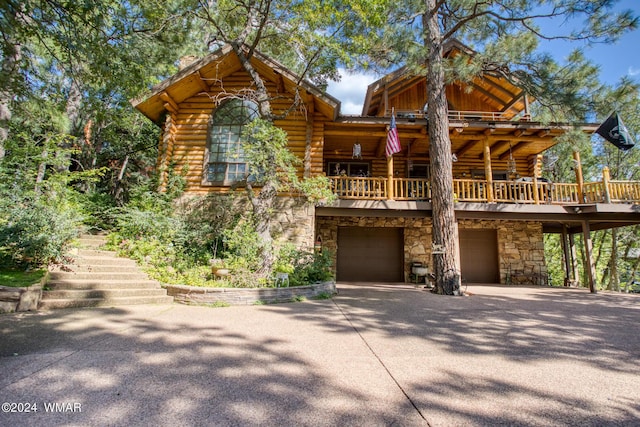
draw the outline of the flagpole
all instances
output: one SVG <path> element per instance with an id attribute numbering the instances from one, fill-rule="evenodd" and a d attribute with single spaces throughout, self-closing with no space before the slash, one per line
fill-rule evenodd
<path id="1" fill-rule="evenodd" d="M 393 166 L 393 155 L 391 155 L 387 157 L 387 169 L 388 173 L 387 180 L 387 188 L 388 186 L 387 193 L 387 199 L 390 200 L 394 200 L 394 186 L 393 177 L 394 173 Z"/>
<path id="2" fill-rule="evenodd" d="M 395 195 L 393 178 L 394 172 L 393 158 L 393 154 L 387 156 L 387 200 L 394 200 Z M 392 106 L 392 121 L 394 116 L 394 109 Z"/>

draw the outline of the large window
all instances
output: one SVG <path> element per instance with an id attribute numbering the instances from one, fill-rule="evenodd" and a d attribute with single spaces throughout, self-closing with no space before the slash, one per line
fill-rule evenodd
<path id="1" fill-rule="evenodd" d="M 243 142 L 241 138 L 243 127 L 257 117 L 257 105 L 249 100 L 233 99 L 224 102 L 214 111 L 209 122 L 208 141 L 208 163 L 206 176 L 207 182 L 223 185 L 229 185 L 247 178 L 248 174 L 248 168 L 242 146 Z"/>
<path id="2" fill-rule="evenodd" d="M 363 162 L 355 162 L 345 161 L 343 162 L 331 161 L 327 163 L 327 176 L 337 176 L 342 175 L 360 177 L 365 177 L 370 176 L 369 167 L 369 163 Z"/>

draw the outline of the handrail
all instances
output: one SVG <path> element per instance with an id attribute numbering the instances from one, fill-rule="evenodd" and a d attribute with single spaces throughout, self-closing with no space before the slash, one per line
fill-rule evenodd
<path id="1" fill-rule="evenodd" d="M 612 180 L 609 183 L 610 203 L 637 203 L 640 198 L 640 182 Z"/>
<path id="2" fill-rule="evenodd" d="M 338 176 L 329 177 L 333 191 L 339 198 L 348 199 L 359 199 L 382 200 L 387 198 L 387 178 L 358 177 Z"/>
<path id="3" fill-rule="evenodd" d="M 492 181 L 493 202 L 500 203 L 573 205 L 587 203 L 633 203 L 640 204 L 640 181 L 610 181 L 606 192 L 604 182 L 584 183 L 581 197 L 577 183 L 556 183 L 528 180 L 517 180 L 515 181 Z M 363 177 L 329 176 L 334 194 L 343 199 L 384 200 L 389 198 L 387 177 Z M 431 201 L 431 187 L 429 179 L 417 178 L 393 178 L 394 200 Z M 488 203 L 489 184 L 486 180 L 468 179 L 453 179 L 453 197 L 456 202 Z"/>
<path id="4" fill-rule="evenodd" d="M 429 180 L 418 178 L 396 178 L 394 181 L 394 200 L 430 200 L 431 197 Z"/>
<path id="5" fill-rule="evenodd" d="M 448 110 L 448 116 L 449 120 L 460 121 L 511 121 L 532 120 L 529 114 L 514 115 L 513 113 L 501 112 L 474 111 Z M 418 109 L 414 110 L 394 109 L 395 114 L 398 119 L 421 119 L 426 118 L 426 111 Z M 392 110 L 387 110 L 385 113 L 385 117 L 391 117 Z"/>
<path id="6" fill-rule="evenodd" d="M 449 120 L 470 121 L 470 120 L 479 121 L 510 121 L 531 120 L 530 115 L 526 114 L 514 116 L 512 113 L 498 112 L 472 111 L 464 111 L 450 110 L 448 113 Z"/>

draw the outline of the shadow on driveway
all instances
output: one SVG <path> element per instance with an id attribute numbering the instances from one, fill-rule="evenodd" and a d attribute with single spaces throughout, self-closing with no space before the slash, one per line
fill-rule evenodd
<path id="1" fill-rule="evenodd" d="M 530 287 L 469 286 L 470 297 L 442 297 L 410 285 L 338 284 L 339 294 L 332 300 L 261 306 L 215 308 L 174 305 L 69 310 L 0 315 L 0 402 L 38 403 L 37 413 L 0 413 L 0 425 L 341 425 L 636 425 L 640 415 L 638 402 L 640 297 L 605 293 L 593 295 L 578 289 Z M 81 412 L 45 412 L 44 403 L 81 403 Z"/>

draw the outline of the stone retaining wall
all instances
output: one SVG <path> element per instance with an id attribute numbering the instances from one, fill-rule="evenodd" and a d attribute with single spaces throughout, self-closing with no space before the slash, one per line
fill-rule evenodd
<path id="1" fill-rule="evenodd" d="M 199 304 L 203 305 L 210 304 L 225 303 L 231 305 L 250 305 L 262 303 L 268 304 L 273 303 L 290 302 L 294 301 L 298 298 L 303 298 L 311 299 L 319 296 L 325 294 L 333 295 L 337 293 L 335 283 L 333 282 L 327 282 L 311 285 L 303 286 L 272 288 L 217 288 L 197 287 L 182 285 L 171 285 L 167 286 L 167 294 L 174 297 L 175 302 L 190 304 Z"/>
<path id="2" fill-rule="evenodd" d="M 42 294 L 43 284 L 39 283 L 28 287 L 14 287 L 0 286 L 0 313 L 7 313 L 27 311 L 36 311 Z"/>

